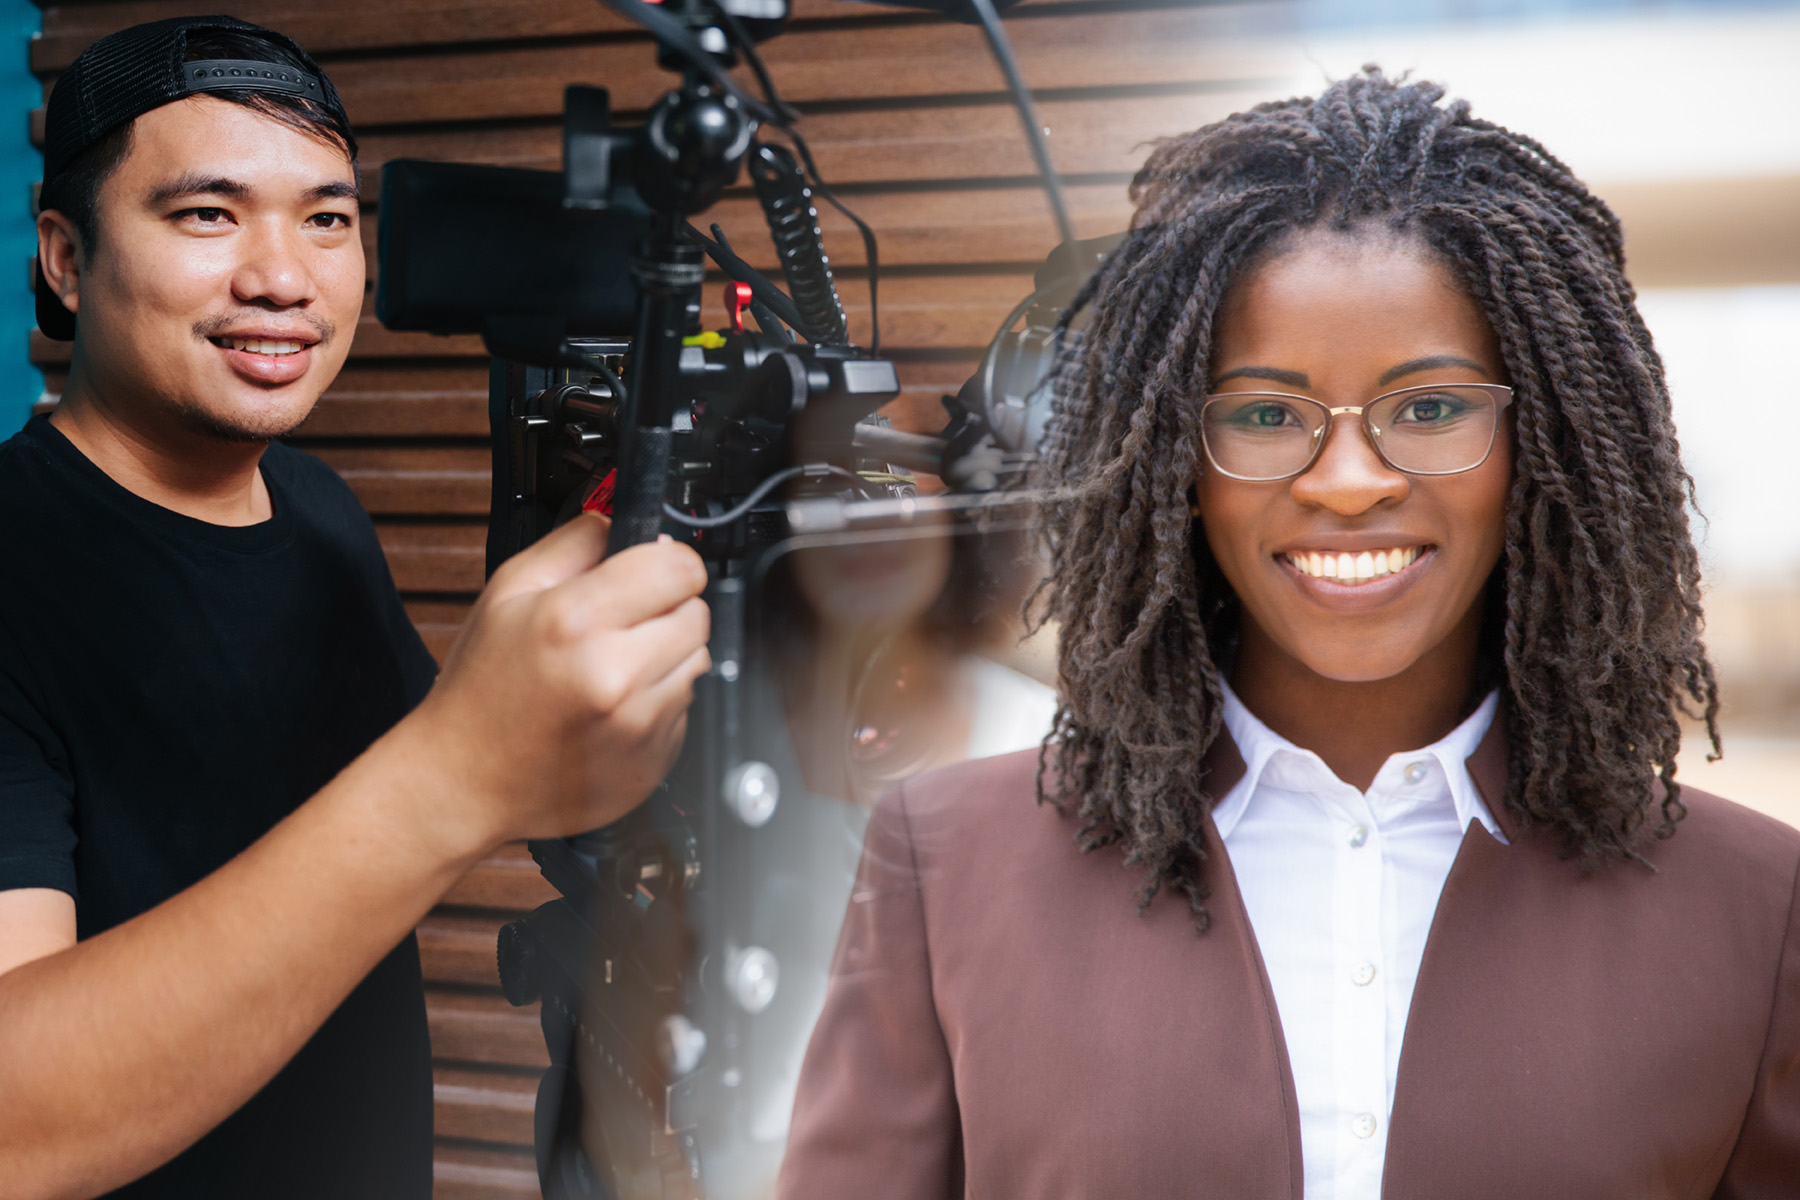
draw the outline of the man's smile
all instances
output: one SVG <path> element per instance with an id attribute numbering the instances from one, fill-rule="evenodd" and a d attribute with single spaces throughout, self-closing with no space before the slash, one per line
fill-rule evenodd
<path id="1" fill-rule="evenodd" d="M 224 357 L 228 366 L 241 378 L 261 386 L 278 386 L 291 383 L 305 376 L 311 365 L 313 348 L 325 339 L 318 332 L 286 328 L 241 328 L 205 337 Z"/>

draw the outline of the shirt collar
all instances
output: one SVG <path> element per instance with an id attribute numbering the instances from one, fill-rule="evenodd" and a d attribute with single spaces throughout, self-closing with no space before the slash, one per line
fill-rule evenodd
<path id="1" fill-rule="evenodd" d="M 1301 748 L 1272 730 L 1251 712 L 1222 680 L 1224 702 L 1223 721 L 1246 766 L 1243 777 L 1216 804 L 1211 815 L 1221 840 L 1227 838 L 1245 812 L 1269 764 L 1278 753 L 1286 752 L 1314 760 L 1321 771 L 1330 772 L 1312 751 Z M 1436 759 L 1445 775 L 1459 826 L 1465 829 L 1474 820 L 1504 845 L 1508 840 L 1470 775 L 1467 762 L 1488 732 L 1498 710 L 1499 694 L 1497 690 L 1489 694 L 1475 711 L 1442 739 L 1419 750 L 1396 756 L 1414 759 L 1428 755 Z"/>

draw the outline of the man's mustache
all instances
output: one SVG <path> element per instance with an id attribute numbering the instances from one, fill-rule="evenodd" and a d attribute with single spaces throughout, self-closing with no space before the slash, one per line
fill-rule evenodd
<path id="1" fill-rule="evenodd" d="M 198 321 L 193 328 L 196 336 L 207 339 L 220 338 L 244 329 L 253 329 L 264 335 L 273 332 L 295 333 L 320 346 L 328 344 L 335 336 L 335 325 L 330 321 L 312 313 L 296 312 L 278 314 L 252 309 L 233 314 L 223 314 Z"/>

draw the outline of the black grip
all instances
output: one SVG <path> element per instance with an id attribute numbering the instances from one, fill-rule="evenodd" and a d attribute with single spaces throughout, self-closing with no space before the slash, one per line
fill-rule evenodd
<path id="1" fill-rule="evenodd" d="M 811 193 L 793 155 L 782 146 L 765 144 L 757 147 L 750 160 L 750 173 L 795 303 L 805 324 L 801 331 L 813 342 L 846 345 L 849 341 L 846 320 L 825 252 Z"/>
<path id="2" fill-rule="evenodd" d="M 632 426 L 625 431 L 620 473 L 614 498 L 613 521 L 608 547 L 610 552 L 656 540 L 662 528 L 673 430 L 665 426 Z"/>

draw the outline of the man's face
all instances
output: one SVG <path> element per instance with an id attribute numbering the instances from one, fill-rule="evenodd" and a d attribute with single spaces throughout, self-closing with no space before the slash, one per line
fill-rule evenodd
<path id="1" fill-rule="evenodd" d="M 353 170 L 344 149 L 237 104 L 201 95 L 166 105 L 136 118 L 129 154 L 101 186 L 97 207 L 99 245 L 86 253 L 78 280 L 78 354 L 95 390 L 111 407 L 233 440 L 265 440 L 289 432 L 303 420 L 344 363 L 362 303 L 365 267 Z"/>

